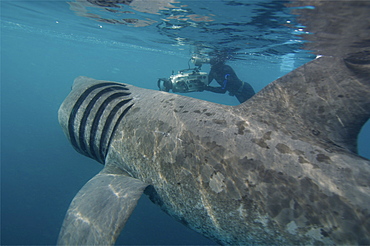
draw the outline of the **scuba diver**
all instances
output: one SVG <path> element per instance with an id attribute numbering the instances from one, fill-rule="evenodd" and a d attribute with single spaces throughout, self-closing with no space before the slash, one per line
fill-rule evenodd
<path id="1" fill-rule="evenodd" d="M 249 83 L 241 81 L 237 76 L 233 69 L 228 65 L 225 64 L 225 59 L 215 57 L 210 60 L 211 69 L 208 78 L 208 84 L 204 89 L 205 90 L 217 93 L 221 93 L 223 94 L 229 91 L 229 95 L 237 98 L 240 103 L 244 102 L 253 96 L 255 92 L 251 85 Z M 208 86 L 213 80 L 214 78 L 221 87 L 216 87 Z"/>

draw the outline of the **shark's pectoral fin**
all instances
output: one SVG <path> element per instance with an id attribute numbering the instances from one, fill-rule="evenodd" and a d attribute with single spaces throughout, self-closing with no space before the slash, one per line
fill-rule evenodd
<path id="1" fill-rule="evenodd" d="M 110 168 L 108 172 L 106 166 L 102 171 L 87 182 L 74 198 L 67 212 L 58 240 L 58 245 L 113 245 L 136 205 L 144 190 L 147 185 L 140 180 L 129 177 L 122 173 L 112 173 Z"/>

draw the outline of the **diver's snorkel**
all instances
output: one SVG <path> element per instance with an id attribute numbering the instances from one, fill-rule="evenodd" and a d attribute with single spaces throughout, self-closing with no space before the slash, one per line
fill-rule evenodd
<path id="1" fill-rule="evenodd" d="M 196 66 L 200 69 L 203 64 L 211 62 L 209 61 L 211 60 L 207 57 L 203 57 L 195 55 L 188 61 L 190 61 Z M 190 65 L 189 66 L 190 68 Z"/>

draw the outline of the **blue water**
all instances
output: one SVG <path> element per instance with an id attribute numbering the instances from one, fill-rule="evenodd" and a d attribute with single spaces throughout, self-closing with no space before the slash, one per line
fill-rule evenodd
<path id="1" fill-rule="evenodd" d="M 1 244 L 44 245 L 55 244 L 65 213 L 73 197 L 86 182 L 103 168 L 100 164 L 75 152 L 62 132 L 57 119 L 58 108 L 70 90 L 74 78 L 80 75 L 101 79 L 124 82 L 156 90 L 156 79 L 170 76 L 173 71 L 186 68 L 194 48 L 213 53 L 216 49 L 226 51 L 230 59 L 229 64 L 234 68 L 240 78 L 247 81 L 258 91 L 269 83 L 314 58 L 311 54 L 299 48 L 305 42 L 297 35 L 299 23 L 294 23 L 294 17 L 277 1 L 223 1 L 213 0 L 211 9 L 209 1 L 183 1 L 173 6 L 187 5 L 183 17 L 167 18 L 176 15 L 175 9 L 163 9 L 157 14 L 140 12 L 138 8 L 128 8 L 133 13 L 112 13 L 98 8 L 86 7 L 88 13 L 99 15 L 102 20 L 138 18 L 137 23 L 156 23 L 143 27 L 121 24 L 112 24 L 77 15 L 65 1 L 1 1 Z M 116 244 L 215 244 L 194 232 L 172 219 L 143 196 Z M 206 92 L 187 94 L 202 99 L 230 105 L 239 104 L 234 97 Z M 368 142 L 370 134 L 369 121 L 359 136 L 359 151 L 362 156 L 370 158 L 370 146 Z M 193 12 L 204 21 L 191 20 Z M 288 21 L 292 22 L 291 26 L 278 25 Z M 201 71 L 208 71 L 210 66 L 204 65 Z"/>

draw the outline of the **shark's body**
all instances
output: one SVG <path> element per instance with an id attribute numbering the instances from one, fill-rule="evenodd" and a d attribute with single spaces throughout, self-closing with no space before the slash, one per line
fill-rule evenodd
<path id="1" fill-rule="evenodd" d="M 370 56 L 366 49 L 343 56 L 318 58 L 270 84 L 251 99 L 238 106 L 226 106 L 168 93 L 138 88 L 130 85 L 96 80 L 81 76 L 75 80 L 72 91 L 59 110 L 59 120 L 67 136 L 76 150 L 104 164 L 104 169 L 84 186 L 73 201 L 65 219 L 58 244 L 113 244 L 144 190 L 154 202 L 170 215 L 193 229 L 221 244 L 370 244 L 370 161 L 356 155 L 356 142 L 359 131 L 370 115 L 370 77 L 368 71 Z"/>

